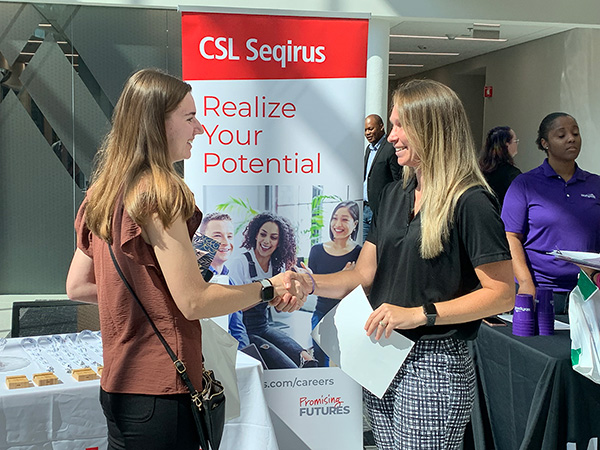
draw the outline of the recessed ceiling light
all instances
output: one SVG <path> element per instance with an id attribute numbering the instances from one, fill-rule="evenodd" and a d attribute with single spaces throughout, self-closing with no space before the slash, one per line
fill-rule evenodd
<path id="1" fill-rule="evenodd" d="M 500 24 L 484 23 L 475 23 L 472 25 L 476 26 L 491 27 L 495 27 L 499 28 L 500 26 Z"/>
<path id="2" fill-rule="evenodd" d="M 404 51 L 400 52 L 394 51 L 390 51 L 389 54 L 402 55 L 414 55 L 435 56 L 456 56 L 460 55 L 460 53 L 454 52 L 420 52 Z"/>
<path id="3" fill-rule="evenodd" d="M 508 39 L 492 38 L 477 38 L 465 36 L 457 36 L 449 34 L 445 36 L 429 36 L 407 35 L 390 35 L 390 37 L 398 38 L 421 39 L 449 40 L 454 40 L 477 41 L 487 41 L 491 42 L 495 41 L 500 42 L 506 42 Z"/>
<path id="4" fill-rule="evenodd" d="M 401 38 L 422 39 L 431 39 L 446 40 L 449 38 L 446 36 L 429 36 L 409 35 L 390 35 L 390 37 L 397 38 Z"/>
<path id="5" fill-rule="evenodd" d="M 455 40 L 474 41 L 498 42 L 506 42 L 507 40 L 508 39 L 496 38 L 486 38 L 466 37 L 456 37 Z"/>

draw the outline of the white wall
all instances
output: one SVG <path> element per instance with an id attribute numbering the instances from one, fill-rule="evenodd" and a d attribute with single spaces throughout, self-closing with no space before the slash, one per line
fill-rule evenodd
<path id="1" fill-rule="evenodd" d="M 581 167 L 591 172 L 600 173 L 600 78 L 600 30 L 587 30 L 566 33 L 564 44 L 564 63 L 561 74 L 560 83 L 560 103 L 563 110 L 573 115 L 578 121 L 583 138 L 582 151 L 577 161 Z"/>
<path id="2" fill-rule="evenodd" d="M 520 140 L 519 153 L 515 159 L 516 165 L 524 171 L 534 168 L 543 161 L 545 154 L 535 146 L 538 125 L 546 114 L 556 111 L 563 111 L 573 115 L 579 123 L 583 140 L 582 152 L 577 162 L 583 169 L 600 174 L 600 154 L 595 143 L 600 141 L 600 127 L 598 123 L 600 116 L 600 82 L 598 76 L 600 72 L 600 30 L 577 29 L 478 57 L 421 74 L 418 78 L 431 78 L 447 84 L 460 92 L 460 87 L 453 86 L 462 75 L 485 71 L 486 85 L 493 85 L 493 97 L 485 99 L 482 136 L 491 128 L 500 125 L 507 125 L 515 130 Z"/>

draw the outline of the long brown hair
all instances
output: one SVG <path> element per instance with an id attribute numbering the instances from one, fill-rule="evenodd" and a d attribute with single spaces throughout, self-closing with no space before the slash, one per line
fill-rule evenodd
<path id="1" fill-rule="evenodd" d="M 421 208 L 421 256 L 428 259 L 438 256 L 443 251 L 443 243 L 448 239 L 456 205 L 461 195 L 472 186 L 479 185 L 489 188 L 479 168 L 475 147 L 464 107 L 455 92 L 448 87 L 438 82 L 430 80 L 412 80 L 399 86 L 393 96 L 394 104 L 410 145 L 415 151 L 420 160 L 419 167 L 421 174 L 422 189 Z M 415 174 L 415 169 L 405 166 L 403 173 L 405 186 Z"/>
<path id="2" fill-rule="evenodd" d="M 156 213 L 165 227 L 170 226 L 178 215 L 187 220 L 193 214 L 194 208 L 193 194 L 175 170 L 169 157 L 165 123 L 168 114 L 174 111 L 191 89 L 190 85 L 174 77 L 154 69 L 144 69 L 133 74 L 127 81 L 113 113 L 112 127 L 98 152 L 85 212 L 87 225 L 92 232 L 108 242 L 112 242 L 111 227 L 116 198 L 122 191 L 126 210 L 136 223 L 142 226 L 150 216 Z"/>

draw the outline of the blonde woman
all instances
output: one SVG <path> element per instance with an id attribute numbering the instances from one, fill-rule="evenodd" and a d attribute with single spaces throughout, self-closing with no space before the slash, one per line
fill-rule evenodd
<path id="1" fill-rule="evenodd" d="M 353 270 L 329 275 L 314 275 L 316 295 L 340 299 L 360 283 L 367 292 L 374 310 L 365 324 L 366 333 L 378 339 L 398 331 L 416 342 L 382 400 L 365 390 L 365 397 L 378 449 L 456 449 L 460 447 L 473 402 L 475 380 L 473 364 L 465 342 L 476 337 L 481 318 L 511 309 L 514 303 L 514 285 L 509 248 L 494 198 L 480 171 L 464 108 L 454 92 L 440 83 L 426 80 L 414 80 L 401 85 L 393 95 L 394 104 L 390 119 L 393 126 L 388 139 L 394 145 L 399 164 L 404 166 L 403 180 L 388 184 L 383 192 L 378 216 Z M 304 275 L 304 290 L 312 290 L 310 275 Z"/>
<path id="2" fill-rule="evenodd" d="M 108 250 L 110 244 L 122 270 L 156 325 L 180 360 L 185 363 L 190 378 L 196 389 L 202 388 L 201 328 L 198 319 L 228 314 L 270 300 L 273 305 L 288 311 L 297 309 L 303 301 L 284 293 L 280 275 L 270 278 L 276 293 L 259 282 L 239 287 L 205 283 L 199 270 L 191 239 L 202 218 L 190 190 L 173 168 L 173 163 L 191 157 L 192 140 L 204 130 L 195 116 L 196 110 L 190 86 L 178 79 L 155 70 L 143 70 L 134 74 L 127 82 L 114 111 L 112 128 L 99 152 L 98 163 L 91 186 L 76 218 L 77 247 L 67 278 L 67 293 L 70 298 L 99 304 L 104 359 L 100 399 L 108 424 L 108 449 L 199 449 L 199 440 L 192 414 L 190 396 L 172 362 L 142 312 L 117 274 Z"/>

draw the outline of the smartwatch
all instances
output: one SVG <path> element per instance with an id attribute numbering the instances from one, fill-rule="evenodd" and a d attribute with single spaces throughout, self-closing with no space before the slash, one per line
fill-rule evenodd
<path id="1" fill-rule="evenodd" d="M 260 293 L 261 303 L 268 302 L 274 299 L 275 295 L 275 289 L 269 279 L 262 279 L 257 281 L 261 284 L 261 289 Z"/>
<path id="2" fill-rule="evenodd" d="M 427 319 L 426 325 L 424 326 L 430 327 L 435 325 L 435 323 L 437 316 L 437 310 L 434 303 L 430 303 L 423 305 L 423 311 Z"/>

